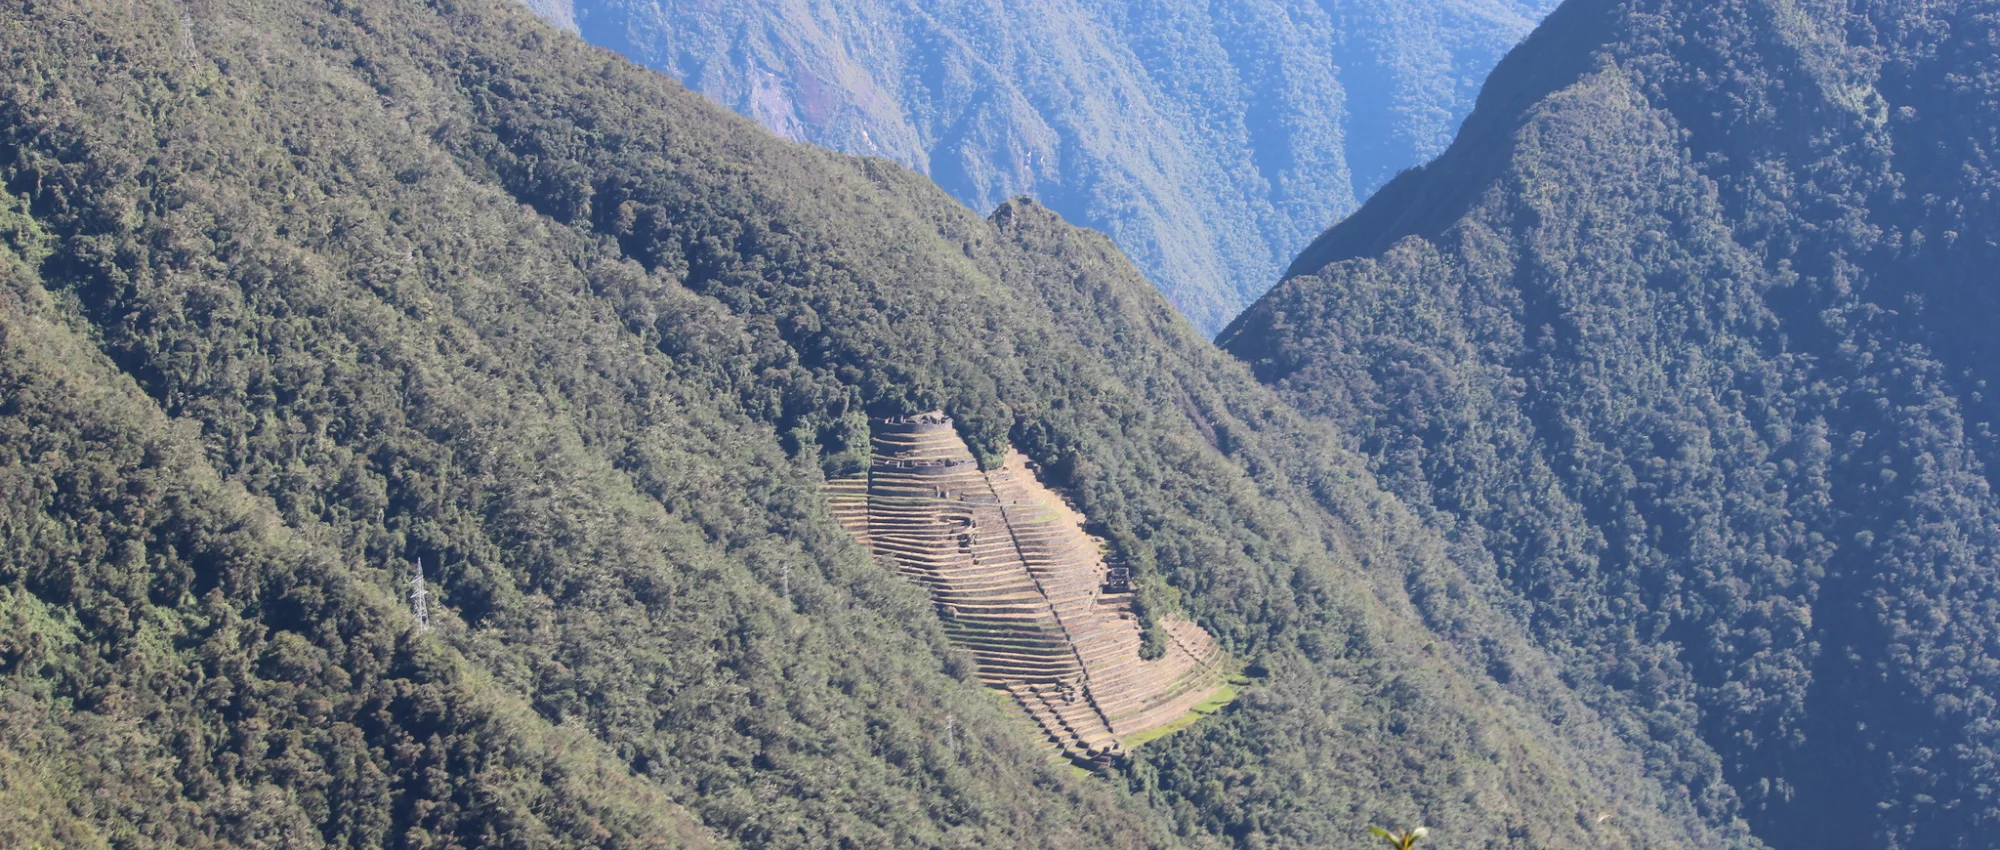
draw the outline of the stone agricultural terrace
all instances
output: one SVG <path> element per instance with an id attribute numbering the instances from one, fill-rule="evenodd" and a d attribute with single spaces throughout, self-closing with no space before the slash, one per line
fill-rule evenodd
<path id="1" fill-rule="evenodd" d="M 928 590 L 952 640 L 972 651 L 983 683 L 1010 694 L 1044 732 L 1050 745 L 1075 761 L 1101 765 L 1124 753 L 1131 738 L 1175 721 L 1225 687 L 1231 668 L 1210 635 L 1188 620 L 1165 616 L 1158 621 L 1169 641 L 1163 658 L 1141 659 L 1142 629 L 1133 610 L 1129 570 L 1107 563 L 1104 542 L 1085 533 L 1083 518 L 1040 482 L 1024 456 L 1010 450 L 1001 469 L 983 472 L 947 416 L 929 414 L 872 421 L 873 454 L 867 474 L 830 481 L 833 513 L 849 532 Z"/>

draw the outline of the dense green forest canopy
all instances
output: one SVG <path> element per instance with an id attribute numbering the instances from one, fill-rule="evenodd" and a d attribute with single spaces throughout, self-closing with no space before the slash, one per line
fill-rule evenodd
<path id="1" fill-rule="evenodd" d="M 1367 825 L 1424 823 L 1458 847 L 1750 847 L 1742 826 L 1655 769 L 1620 715 L 1600 715 L 1564 679 L 1568 659 L 1537 648 L 1479 548 L 1442 538 L 1384 490 L 1330 427 L 1303 419 L 1195 332 L 1106 240 L 1023 200 L 983 218 L 909 170 L 783 142 L 668 80 L 580 42 L 501 0 L 35 0 L 0 14 L 0 494 L 0 845 L 131 848 L 232 846 L 1327 847 L 1362 838 Z M 975 681 L 916 588 L 870 557 L 831 521 L 823 476 L 858 463 L 869 415 L 944 409 L 988 459 L 1013 446 L 1035 459 L 1136 571 L 1146 607 L 1190 615 L 1259 677 L 1226 712 L 1143 748 L 1103 776 L 1077 777 L 1034 748 L 1027 724 Z M 431 578 L 431 631 L 416 633 L 403 597 L 416 560 Z"/>
<path id="2" fill-rule="evenodd" d="M 1265 291 L 1309 240 L 1397 173 L 1443 151 L 1489 69 L 1555 5 L 1554 0 L 845 0 L 530 0 L 529 5 L 592 41 L 674 77 L 789 138 L 898 161 L 927 175 L 978 211 L 1026 193 L 1075 223 L 1105 231 L 1202 331 L 1211 334 Z"/>
<path id="3" fill-rule="evenodd" d="M 1436 162 L 1400 177 L 1298 259 L 1292 276 L 1225 332 L 1221 341 L 1300 407 L 1335 424 L 1386 484 L 1463 546 L 1484 549 L 1537 644 L 1564 661 L 1564 677 L 1647 755 L 1655 775 L 1684 777 L 1710 817 L 1742 816 L 1771 847 L 1987 847 L 2000 820 L 2000 728 L 1994 721 L 2000 686 L 2000 498 L 1995 497 L 1996 261 L 2000 261 L 2000 3 L 1873 0 L 1574 0 L 1495 70 L 1458 142 Z"/>

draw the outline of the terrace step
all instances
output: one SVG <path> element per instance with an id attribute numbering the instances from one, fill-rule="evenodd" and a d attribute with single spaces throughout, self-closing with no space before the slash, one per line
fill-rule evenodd
<path id="1" fill-rule="evenodd" d="M 1193 623 L 1167 617 L 1160 622 L 1169 646 L 1164 658 L 1148 661 L 1138 656 L 1144 637 L 1132 609 L 1129 566 L 1106 562 L 1108 544 L 1083 532 L 1084 519 L 1057 494 L 1044 487 L 1024 457 L 1010 452 L 1002 468 L 983 471 L 946 416 L 935 414 L 874 420 L 869 472 L 828 481 L 829 511 L 844 529 L 930 593 L 949 639 L 973 653 L 980 682 L 1010 694 L 1045 736 L 1045 745 L 1078 763 L 1101 765 L 1125 752 L 1121 739 L 1174 721 L 1224 685 L 1223 658 L 1212 637 Z"/>

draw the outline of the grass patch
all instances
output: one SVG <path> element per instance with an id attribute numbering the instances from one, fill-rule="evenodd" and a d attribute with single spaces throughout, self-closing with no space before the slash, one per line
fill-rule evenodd
<path id="1" fill-rule="evenodd" d="M 1121 742 L 1128 748 L 1135 748 L 1191 726 L 1203 718 L 1217 713 L 1237 698 L 1250 681 L 1247 677 L 1239 675 L 1230 677 L 1225 684 L 1207 699 L 1190 709 L 1187 713 L 1164 725 L 1132 735 Z"/>

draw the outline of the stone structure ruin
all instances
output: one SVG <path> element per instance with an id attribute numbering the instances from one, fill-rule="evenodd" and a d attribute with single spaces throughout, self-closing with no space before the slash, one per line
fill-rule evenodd
<path id="1" fill-rule="evenodd" d="M 1225 685 L 1231 668 L 1210 634 L 1186 619 L 1167 617 L 1158 622 L 1168 640 L 1165 656 L 1149 661 L 1138 655 L 1144 635 L 1133 609 L 1130 565 L 1106 558 L 1106 544 L 1084 532 L 1084 518 L 1040 482 L 1024 456 L 1011 451 L 1000 469 L 982 472 L 948 416 L 933 414 L 872 420 L 873 456 L 866 474 L 829 482 L 834 515 L 850 533 L 929 591 L 949 636 L 975 656 L 981 681 L 1012 696 L 1045 735 L 1048 745 L 1077 763 L 1101 768 L 1126 753 L 1128 739 L 1181 718 Z"/>

